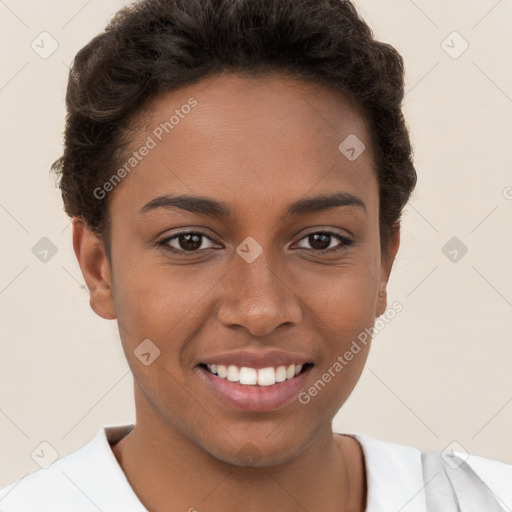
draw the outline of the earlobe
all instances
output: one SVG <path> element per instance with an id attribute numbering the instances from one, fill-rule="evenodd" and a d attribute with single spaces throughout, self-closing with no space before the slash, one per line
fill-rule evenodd
<path id="1" fill-rule="evenodd" d="M 381 316 L 386 311 L 387 305 L 387 292 L 386 288 L 394 261 L 400 245 L 400 228 L 398 224 L 394 230 L 388 245 L 388 249 L 386 253 L 382 255 L 381 262 L 381 280 L 379 284 L 378 300 L 377 303 L 376 317 Z"/>
<path id="2" fill-rule="evenodd" d="M 105 319 L 111 320 L 116 318 L 114 303 L 113 299 L 110 266 L 102 243 L 98 238 L 85 224 L 81 219 L 75 217 L 72 222 L 73 230 L 73 248 L 89 291 L 91 307 L 96 314 Z"/>
<path id="3" fill-rule="evenodd" d="M 378 297 L 376 313 L 376 318 L 382 315 L 386 311 L 387 305 L 387 293 L 385 289 L 384 289 L 379 292 Z"/>

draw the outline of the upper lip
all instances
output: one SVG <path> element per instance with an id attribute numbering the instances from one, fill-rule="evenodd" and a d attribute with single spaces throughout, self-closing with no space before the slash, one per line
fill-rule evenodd
<path id="1" fill-rule="evenodd" d="M 291 353 L 274 349 L 270 350 L 257 352 L 253 351 L 243 350 L 209 356 L 204 358 L 201 363 L 205 364 L 226 365 L 224 366 L 234 365 L 241 367 L 248 367 L 258 369 L 269 367 L 289 366 L 293 364 L 298 365 L 304 365 L 305 363 L 312 362 L 309 357 L 302 354 Z"/>

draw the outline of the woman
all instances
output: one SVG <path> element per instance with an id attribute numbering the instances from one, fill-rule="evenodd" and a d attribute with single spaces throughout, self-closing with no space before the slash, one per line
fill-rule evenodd
<path id="1" fill-rule="evenodd" d="M 0 491 L 0 510 L 209 511 L 345 511 L 356 512 L 480 510 L 504 511 L 512 505 L 512 465 L 459 453 L 442 456 L 360 435 L 333 434 L 331 420 L 350 395 L 364 368 L 375 320 L 398 306 L 387 302 L 386 288 L 399 243 L 401 212 L 416 183 L 410 141 L 401 110 L 404 72 L 402 58 L 392 47 L 376 40 L 351 3 L 337 0 L 145 0 L 120 11 L 105 30 L 79 52 L 71 69 L 67 97 L 68 112 L 64 154 L 56 163 L 66 212 L 73 218 L 73 247 L 90 292 L 90 306 L 101 318 L 118 320 L 123 348 L 134 377 L 136 424 L 104 427 L 88 445 Z"/>

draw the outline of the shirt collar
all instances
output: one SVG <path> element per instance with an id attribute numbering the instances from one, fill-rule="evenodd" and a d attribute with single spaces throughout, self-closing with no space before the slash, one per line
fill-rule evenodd
<path id="1" fill-rule="evenodd" d="M 368 493 L 367 498 L 367 507 L 365 512 L 426 512 L 426 505 L 421 457 L 421 451 L 415 448 L 376 439 L 366 435 L 358 434 L 346 434 L 356 439 L 361 445 L 365 461 Z"/>
<path id="2" fill-rule="evenodd" d="M 96 435 L 89 445 L 91 459 L 95 461 L 94 464 L 98 470 L 91 472 L 91 479 L 101 481 L 108 479 L 108 496 L 105 496 L 106 503 L 110 506 L 108 499 L 115 500 L 112 504 L 118 510 L 128 510 L 131 512 L 147 512 L 147 510 L 142 504 L 130 484 L 126 476 L 113 453 L 111 445 L 125 437 L 133 428 L 134 424 L 126 425 L 113 425 L 103 427 Z"/>

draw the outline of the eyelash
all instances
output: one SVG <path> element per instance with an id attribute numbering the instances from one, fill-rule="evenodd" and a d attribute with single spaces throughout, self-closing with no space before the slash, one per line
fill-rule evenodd
<path id="1" fill-rule="evenodd" d="M 337 239 L 341 242 L 339 246 L 329 249 L 306 249 L 302 248 L 300 249 L 319 254 L 325 254 L 336 253 L 353 244 L 353 240 L 338 233 L 330 230 L 323 230 L 309 233 L 299 240 L 299 242 L 312 235 L 317 234 L 322 234 L 329 235 Z M 178 250 L 169 246 L 168 243 L 172 240 L 178 238 L 183 235 L 197 235 L 206 238 L 215 244 L 215 241 L 204 233 L 195 231 L 181 231 L 183 232 L 176 233 L 157 242 L 157 246 L 165 250 L 181 256 L 192 254 L 211 249 L 212 248 L 192 251 Z"/>

